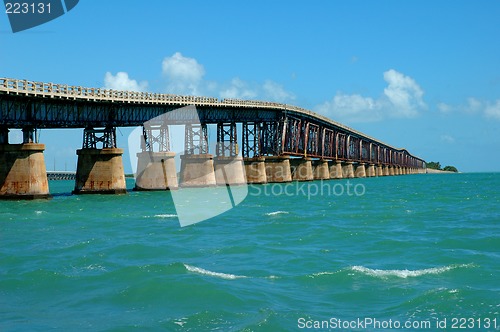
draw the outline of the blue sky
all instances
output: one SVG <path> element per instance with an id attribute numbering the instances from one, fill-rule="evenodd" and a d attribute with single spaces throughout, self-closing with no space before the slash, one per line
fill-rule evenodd
<path id="1" fill-rule="evenodd" d="M 103 87 L 250 99 L 273 100 L 305 107 L 353 127 L 392 145 L 405 148 L 428 161 L 440 161 L 442 165 L 454 165 L 462 171 L 500 171 L 500 19 L 500 1 L 240 1 L 109 1 L 82 0 L 73 10 L 55 20 L 24 32 L 12 34 L 6 14 L 0 14 L 0 76 L 94 87 Z M 76 149 L 81 147 L 82 130 L 42 130 L 40 141 L 46 144 L 45 158 L 49 171 L 54 168 L 73 170 L 76 164 Z M 126 148 L 129 129 L 120 129 L 118 145 Z M 12 143 L 21 136 L 14 131 L 11 135 Z"/>

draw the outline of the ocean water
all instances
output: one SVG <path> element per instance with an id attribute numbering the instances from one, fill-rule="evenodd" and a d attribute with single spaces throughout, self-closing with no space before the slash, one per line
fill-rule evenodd
<path id="1" fill-rule="evenodd" d="M 71 196 L 72 181 L 49 182 L 54 199 L 48 201 L 0 202 L 0 331 L 157 331 L 289 331 L 318 327 L 331 330 L 389 330 L 389 323 L 424 329 L 467 327 L 474 330 L 500 330 L 500 173 L 478 174 L 433 174 L 329 181 L 321 186 L 357 188 L 356 193 L 326 192 L 309 195 L 294 184 L 251 187 L 249 196 L 237 207 L 217 217 L 188 227 L 180 227 L 170 192 L 132 192 L 119 196 Z M 126 184 L 132 189 L 133 180 Z M 321 184 L 313 181 L 308 186 Z"/>

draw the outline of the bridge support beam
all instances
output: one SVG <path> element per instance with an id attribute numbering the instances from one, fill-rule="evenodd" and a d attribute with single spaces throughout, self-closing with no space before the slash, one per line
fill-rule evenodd
<path id="1" fill-rule="evenodd" d="M 232 157 L 226 157 L 220 156 L 215 159 L 215 176 L 217 185 L 242 185 L 247 183 L 246 179 L 245 168 L 243 158 L 238 156 Z"/>
<path id="2" fill-rule="evenodd" d="M 269 156 L 265 158 L 266 174 L 268 184 L 269 183 L 276 183 L 291 182 L 292 178 L 290 164 L 290 156 Z"/>
<path id="3" fill-rule="evenodd" d="M 206 153 L 204 154 L 197 154 L 183 155 L 181 156 L 180 185 L 182 187 L 208 187 L 215 186 L 217 183 L 215 177 L 213 155 Z"/>
<path id="4" fill-rule="evenodd" d="M 314 180 L 313 172 L 312 167 L 312 163 L 310 158 L 294 158 L 290 160 L 292 176 L 292 180 L 297 181 L 310 181 Z"/>
<path id="5" fill-rule="evenodd" d="M 156 152 L 144 151 L 137 154 L 138 160 L 136 182 L 134 190 L 141 191 L 164 190 L 173 190 L 178 188 L 178 182 L 174 157 L 175 157 L 175 152 Z"/>
<path id="6" fill-rule="evenodd" d="M 248 184 L 263 184 L 267 183 L 266 169 L 265 158 L 263 157 L 256 157 L 252 158 L 245 158 L 244 161 L 246 177 Z"/>
<path id="7" fill-rule="evenodd" d="M 77 150 L 78 159 L 75 184 L 75 188 L 72 194 L 122 194 L 126 193 L 126 186 L 122 159 L 123 149 L 115 148 L 105 148 L 101 149 L 91 148 L 86 148 Z"/>
<path id="8" fill-rule="evenodd" d="M 369 164 L 368 168 L 367 169 L 367 174 L 365 174 L 369 177 L 375 177 L 376 175 L 375 165 L 373 164 Z"/>
<path id="9" fill-rule="evenodd" d="M 43 153 L 45 148 L 44 144 L 30 143 L 22 144 L 0 144 L 0 199 L 12 199 L 16 200 L 23 199 L 44 199 L 50 197 L 46 170 Z M 3 137 L 3 141 L 7 143 L 8 137 Z M 5 135 L 4 131 L 0 136 Z"/>
<path id="10" fill-rule="evenodd" d="M 330 166 L 329 173 L 330 171 L 330 178 L 333 179 L 343 179 L 342 164 L 340 161 L 334 161 Z"/>
<path id="11" fill-rule="evenodd" d="M 397 175 L 395 173 L 395 166 L 388 166 L 389 174 L 391 176 Z"/>
<path id="12" fill-rule="evenodd" d="M 346 162 L 342 167 L 343 174 L 343 178 L 354 178 L 354 171 L 353 162 Z"/>
<path id="13" fill-rule="evenodd" d="M 366 170 L 365 165 L 364 163 L 359 163 L 357 167 L 356 166 L 355 177 L 359 178 L 363 178 L 367 176 L 366 174 Z"/>
<path id="14" fill-rule="evenodd" d="M 326 180 L 330 179 L 330 174 L 327 160 L 317 160 L 313 161 L 313 178 L 316 180 Z"/>

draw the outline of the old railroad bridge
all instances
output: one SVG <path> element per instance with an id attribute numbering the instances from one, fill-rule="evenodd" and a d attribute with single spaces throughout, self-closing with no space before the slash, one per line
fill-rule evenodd
<path id="1" fill-rule="evenodd" d="M 355 177 L 365 177 L 423 173 L 426 166 L 425 161 L 414 156 L 404 149 L 399 149 L 306 109 L 280 103 L 174 95 L 143 92 L 119 91 L 4 78 L 0 78 L 0 198 L 42 198 L 50 196 L 43 153 L 45 146 L 38 142 L 37 130 L 43 128 L 83 128 L 83 147 L 77 151 L 78 159 L 74 193 L 124 193 L 126 188 L 122 159 L 123 149 L 117 148 L 116 127 L 142 126 L 136 178 L 136 190 L 163 190 L 185 187 L 251 183 L 267 183 Z M 169 127 L 184 125 L 184 152 L 181 156 L 180 172 L 177 173 L 174 159 L 175 153 L 170 151 Z M 13 128 L 23 129 L 23 144 L 9 144 L 9 131 Z M 217 128 L 217 140 L 213 154 L 209 151 L 208 128 Z"/>

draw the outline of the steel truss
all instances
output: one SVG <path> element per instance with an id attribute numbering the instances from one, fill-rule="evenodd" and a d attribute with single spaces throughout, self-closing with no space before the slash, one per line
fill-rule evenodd
<path id="1" fill-rule="evenodd" d="M 261 124 L 258 122 L 243 122 L 242 127 L 242 153 L 244 158 L 252 158 L 261 156 L 261 142 L 260 138 L 261 132 Z"/>
<path id="2" fill-rule="evenodd" d="M 83 144 L 82 149 L 98 149 L 98 144 L 102 144 L 102 148 L 117 148 L 116 139 L 116 128 L 109 126 L 102 129 L 95 129 L 91 127 L 84 128 L 83 140 Z"/>
<path id="3" fill-rule="evenodd" d="M 227 123 L 222 122 L 217 124 L 217 138 L 216 155 L 220 157 L 233 157 L 238 155 L 239 153 L 237 134 L 237 127 L 235 122 Z"/>
<path id="4" fill-rule="evenodd" d="M 142 126 L 143 130 L 143 140 L 140 141 L 143 143 L 141 147 L 143 152 L 170 152 L 170 142 L 169 129 L 168 125 L 152 125 L 146 124 Z"/>
<path id="5" fill-rule="evenodd" d="M 191 155 L 196 154 L 205 154 L 209 153 L 208 136 L 207 124 L 186 124 L 185 129 L 185 154 Z"/>

